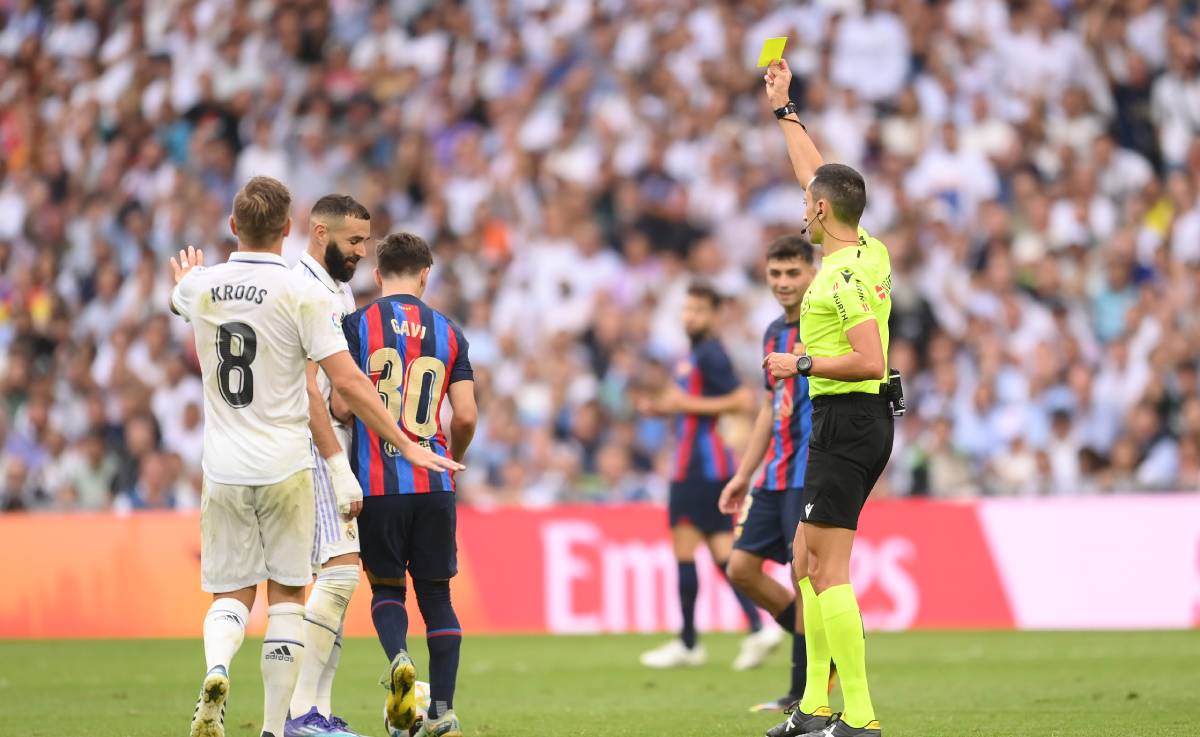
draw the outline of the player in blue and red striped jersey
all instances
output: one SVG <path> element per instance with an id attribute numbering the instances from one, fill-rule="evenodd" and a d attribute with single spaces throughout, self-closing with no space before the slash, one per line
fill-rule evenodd
<path id="1" fill-rule="evenodd" d="M 675 381 L 664 394 L 642 401 L 640 408 L 645 414 L 676 415 L 676 443 L 669 497 L 669 520 L 678 567 L 678 582 L 683 624 L 680 637 L 641 655 L 642 665 L 658 668 L 702 665 L 706 659 L 704 648 L 698 644 L 694 618 L 699 586 L 694 551 L 706 542 L 714 561 L 723 572 L 732 548 L 733 517 L 718 511 L 720 493 L 734 472 L 733 456 L 716 428 L 721 415 L 743 411 L 753 402 L 749 390 L 741 385 L 723 346 L 715 336 L 722 298 L 710 285 L 696 283 L 689 288 L 681 318 L 692 345 L 690 355 L 676 367 Z M 738 670 L 757 666 L 781 639 L 778 629 L 763 630 L 757 608 L 745 595 L 737 594 L 751 629 L 733 666 Z"/>
<path id="2" fill-rule="evenodd" d="M 807 659 L 796 590 L 778 583 L 763 570 L 766 558 L 785 564 L 791 560 L 792 541 L 801 520 L 801 505 L 812 413 L 807 379 L 801 376 L 778 381 L 765 372 L 765 387 L 768 392 L 757 418 L 739 468 L 722 493 L 720 504 L 723 513 L 740 513 L 728 573 L 733 585 L 770 613 L 785 630 L 794 633 L 791 679 L 788 696 L 751 707 L 755 710 L 781 710 L 799 700 L 805 689 Z M 764 356 L 774 352 L 789 352 L 800 342 L 799 323 L 803 296 L 816 273 L 813 246 L 799 236 L 784 236 L 771 243 L 767 252 L 767 282 L 785 314 L 770 324 L 764 336 Z M 746 499 L 753 473 L 761 464 L 762 468 L 754 491 Z"/>
<path id="3" fill-rule="evenodd" d="M 462 632 L 450 599 L 449 579 L 457 573 L 455 488 L 454 475 L 414 467 L 361 421 L 354 420 L 350 457 L 352 467 L 365 493 L 359 521 L 362 561 L 373 590 L 372 619 L 390 664 L 386 712 L 389 734 L 407 735 L 416 718 L 414 696 L 416 669 L 407 651 L 406 573 L 411 575 L 419 608 L 425 621 L 430 659 L 430 707 L 417 735 L 462 736 L 453 703 Z M 439 455 L 461 461 L 474 434 L 477 414 L 467 342 L 456 324 L 421 301 L 433 261 L 428 243 L 415 235 L 403 233 L 387 236 L 377 247 L 376 281 L 384 296 L 344 318 L 343 327 L 352 358 L 373 381 L 390 414 L 408 436 Z M 453 413 L 448 440 L 440 420 L 442 403 L 448 395 Z"/>

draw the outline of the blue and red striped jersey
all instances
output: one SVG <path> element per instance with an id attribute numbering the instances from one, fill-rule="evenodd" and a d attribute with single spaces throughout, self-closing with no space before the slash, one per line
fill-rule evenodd
<path id="1" fill-rule="evenodd" d="M 724 481 L 732 477 L 735 469 L 731 452 L 725 445 L 717 431 L 718 416 L 681 414 L 676 419 L 676 437 L 677 443 L 672 476 L 673 481 L 697 480 Z M 692 396 L 722 396 L 735 391 L 740 384 L 728 356 L 719 340 L 709 337 L 695 344 L 688 358 L 679 364 L 675 372 L 676 381 L 684 392 Z"/>
<path id="2" fill-rule="evenodd" d="M 764 368 L 765 388 L 773 393 L 773 424 L 771 436 L 758 486 L 766 490 L 778 491 L 803 487 L 808 454 L 809 439 L 812 426 L 812 408 L 807 377 L 799 376 L 784 380 L 776 380 Z M 772 352 L 791 353 L 799 338 L 799 324 L 786 322 L 786 317 L 782 316 L 769 325 L 764 336 L 764 356 Z"/>
<path id="3" fill-rule="evenodd" d="M 409 437 L 444 457 L 448 456 L 447 443 L 441 426 L 440 410 L 451 383 L 474 378 L 468 355 L 468 344 L 460 329 L 447 318 L 412 295 L 392 295 L 380 298 L 344 318 L 343 328 L 351 355 L 359 366 L 372 380 L 391 415 Z M 415 468 L 389 444 L 355 417 L 350 454 L 351 466 L 366 496 L 455 491 L 452 473 Z"/>

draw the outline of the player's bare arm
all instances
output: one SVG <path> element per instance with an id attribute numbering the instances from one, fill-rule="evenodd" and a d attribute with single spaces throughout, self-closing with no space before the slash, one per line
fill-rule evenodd
<path id="1" fill-rule="evenodd" d="M 746 411 L 752 406 L 753 396 L 747 387 L 742 387 L 732 392 L 717 396 L 696 396 L 687 394 L 674 385 L 670 385 L 656 396 L 642 399 L 638 404 L 638 410 L 643 414 L 653 416 L 667 416 L 677 414 L 712 416 Z"/>
<path id="2" fill-rule="evenodd" d="M 415 466 L 437 471 L 462 471 L 465 466 L 450 458 L 444 458 L 412 441 L 395 423 L 380 399 L 377 390 L 369 378 L 358 369 L 348 351 L 340 351 L 320 361 L 320 365 L 352 413 L 360 419 L 369 428 L 395 447 L 403 457 Z"/>
<path id="3" fill-rule="evenodd" d="M 309 425 L 315 445 L 323 458 L 328 458 L 342 451 L 332 427 L 330 416 L 317 383 L 317 365 L 309 360 L 306 371 L 307 389 L 309 400 Z"/>
<path id="4" fill-rule="evenodd" d="M 457 462 L 463 460 L 476 431 L 478 412 L 474 392 L 474 382 L 470 380 L 462 380 L 451 384 L 448 391 L 448 397 L 451 405 L 452 415 L 450 426 L 450 454 Z"/>
<path id="5" fill-rule="evenodd" d="M 748 387 L 740 387 L 734 391 L 720 396 L 700 396 L 688 395 L 673 385 L 657 397 L 648 400 L 640 407 L 644 414 L 659 415 L 687 414 L 691 415 L 714 416 L 748 411 L 753 402 L 753 395 Z"/>
<path id="6" fill-rule="evenodd" d="M 761 463 L 767 450 L 772 432 L 773 416 L 773 398 L 768 394 L 763 399 L 739 466 L 734 476 L 726 485 L 721 494 L 718 504 L 722 514 L 737 514 L 749 490 L 752 475 Z"/>
<path id="7" fill-rule="evenodd" d="M 806 188 L 817 170 L 823 163 L 823 158 L 805 129 L 800 123 L 797 113 L 791 112 L 778 120 L 785 137 L 788 153 L 794 172 L 801 187 Z M 789 88 L 793 75 L 785 60 L 781 59 L 770 64 L 764 77 L 766 93 L 772 110 L 776 110 L 789 104 Z"/>
<path id="8" fill-rule="evenodd" d="M 841 356 L 827 357 L 811 357 L 812 365 L 809 375 L 818 377 L 850 382 L 881 379 L 885 370 L 882 341 L 877 322 L 871 318 L 848 330 L 846 336 L 852 351 Z M 799 373 L 797 355 L 793 353 L 771 353 L 764 360 L 764 365 L 775 378 L 784 379 L 794 377 Z"/>
<path id="9" fill-rule="evenodd" d="M 344 450 L 337 440 L 326 404 L 317 383 L 317 365 L 309 360 L 306 370 L 307 391 L 309 402 L 309 428 L 318 451 L 329 466 L 333 488 L 339 504 L 339 512 L 347 519 L 354 519 L 362 510 L 362 490 L 350 469 Z"/>
<path id="10" fill-rule="evenodd" d="M 353 415 L 345 401 L 337 391 L 336 389 L 332 389 L 330 399 L 329 410 L 333 418 L 344 424 L 352 421 Z"/>

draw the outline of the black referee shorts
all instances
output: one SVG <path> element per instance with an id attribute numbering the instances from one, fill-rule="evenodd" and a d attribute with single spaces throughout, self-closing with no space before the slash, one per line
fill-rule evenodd
<path id="1" fill-rule="evenodd" d="M 894 436 L 894 421 L 888 400 L 883 396 L 860 393 L 812 397 L 813 421 L 803 500 L 803 522 L 816 522 L 847 529 L 855 530 L 862 509 L 871 490 L 882 473 L 890 457 Z"/>

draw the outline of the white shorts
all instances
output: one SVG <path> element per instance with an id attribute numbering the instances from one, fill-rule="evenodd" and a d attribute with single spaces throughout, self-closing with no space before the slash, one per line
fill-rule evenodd
<path id="1" fill-rule="evenodd" d="M 314 472 L 315 520 L 312 537 L 312 566 L 318 569 L 334 557 L 352 553 L 357 555 L 360 551 L 357 519 L 344 520 L 338 510 L 337 502 L 324 458 L 314 451 L 316 459 L 316 468 Z"/>
<path id="2" fill-rule="evenodd" d="M 312 580 L 311 549 L 311 532 L 314 523 L 313 470 L 305 469 L 277 483 L 263 486 L 228 485 L 205 480 L 201 504 L 201 562 L 202 590 L 212 593 L 224 593 L 252 586 L 269 579 L 288 586 L 307 586 Z"/>

